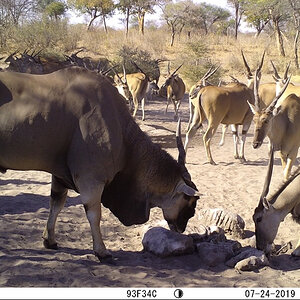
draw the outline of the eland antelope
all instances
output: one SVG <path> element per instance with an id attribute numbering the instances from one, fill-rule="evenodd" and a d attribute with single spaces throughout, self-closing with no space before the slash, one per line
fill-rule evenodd
<path id="1" fill-rule="evenodd" d="M 289 95 L 278 105 L 279 100 L 285 92 L 289 84 L 290 78 L 288 78 L 285 84 L 279 93 L 267 108 L 261 109 L 259 105 L 260 101 L 259 100 L 258 90 L 259 78 L 254 78 L 254 88 L 255 104 L 248 103 L 254 115 L 253 119 L 254 125 L 253 148 L 256 149 L 261 146 L 265 137 L 268 136 L 271 144 L 273 145 L 275 151 L 279 151 L 283 168 L 284 168 L 284 179 L 287 180 L 290 174 L 293 165 L 297 157 L 298 149 L 300 146 L 300 98 L 294 94 Z"/>
<path id="2" fill-rule="evenodd" d="M 171 101 L 173 103 L 175 112 L 174 115 L 174 119 L 177 119 L 178 115 L 178 111 L 182 100 L 184 96 L 186 87 L 183 81 L 176 72 L 182 67 L 182 63 L 173 73 L 169 74 L 164 83 L 162 84 L 161 89 L 166 89 L 167 95 L 167 104 L 165 112 L 167 113 L 168 107 Z"/>
<path id="3" fill-rule="evenodd" d="M 212 85 L 206 81 L 215 74 L 215 72 L 219 69 L 220 65 L 213 70 L 213 67 L 210 67 L 210 68 L 202 77 L 197 83 L 190 88 L 189 95 L 189 107 L 190 115 L 188 123 L 187 130 L 188 130 L 192 121 L 195 105 L 193 102 L 196 101 L 197 95 L 203 86 Z"/>
<path id="4" fill-rule="evenodd" d="M 130 74 L 126 74 L 126 70 L 123 64 L 123 74 L 116 73 L 114 79 L 117 88 L 120 94 L 124 96 L 129 103 L 134 106 L 133 117 L 135 117 L 140 103 L 141 101 L 142 115 L 142 120 L 145 121 L 145 103 L 146 93 L 148 86 L 149 81 L 149 77 L 143 72 L 134 73 Z"/>
<path id="5" fill-rule="evenodd" d="M 234 130 L 233 132 L 234 140 L 234 157 L 241 160 L 243 162 L 245 161 L 244 152 L 244 147 L 247 133 L 249 129 L 253 116 L 252 112 L 246 101 L 254 102 L 253 91 L 253 75 L 250 79 L 250 69 L 247 64 L 248 74 L 248 85 L 237 83 L 228 87 L 224 86 L 208 86 L 204 87 L 200 90 L 194 103 L 195 106 L 192 123 L 186 134 L 185 147 L 186 152 L 190 141 L 196 133 L 197 129 L 202 127 L 202 123 L 207 119 L 208 123 L 207 129 L 203 136 L 204 145 L 206 150 L 207 159 L 210 164 L 215 164 L 211 154 L 210 146 L 211 140 L 215 133 L 220 123 L 227 125 L 231 124 Z M 237 125 L 243 125 L 241 144 L 240 147 L 240 151 L 238 151 L 238 144 Z M 263 55 L 258 69 L 261 70 L 263 63 L 265 52 Z"/>
<path id="6" fill-rule="evenodd" d="M 262 194 L 261 194 L 258 206 L 255 209 L 253 216 L 253 220 L 255 224 L 256 246 L 259 250 L 263 250 L 269 255 L 271 252 L 273 242 L 277 234 L 280 223 L 284 220 L 287 215 L 291 213 L 294 220 L 300 225 L 300 168 L 298 168 L 294 174 L 278 188 L 272 196 L 268 196 L 269 187 L 272 175 L 273 163 L 274 155 L 273 148 L 271 148 L 268 170 Z M 300 257 L 300 238 L 298 243 L 291 255 Z"/>
<path id="7" fill-rule="evenodd" d="M 177 141 L 179 153 L 178 162 L 158 145 L 153 143 L 149 137 L 140 129 L 129 112 L 125 102 L 116 89 L 105 77 L 79 67 L 72 67 L 44 75 L 36 75 L 12 72 L 0 72 L 0 173 L 10 169 L 23 171 L 30 170 L 44 171 L 52 174 L 50 209 L 48 220 L 43 235 L 44 247 L 56 249 L 55 226 L 57 218 L 65 203 L 68 189 L 74 190 L 80 194 L 91 229 L 94 253 L 101 260 L 112 259 L 104 244 L 100 230 L 101 204 L 108 208 L 126 226 L 145 223 L 149 219 L 151 207 L 160 207 L 171 230 L 183 233 L 189 220 L 195 213 L 195 209 L 199 194 L 184 163 L 185 154 L 180 135 L 180 122 L 178 126 Z"/>
<path id="8" fill-rule="evenodd" d="M 288 64 L 284 73 L 283 77 L 280 77 L 276 68 L 272 60 L 271 63 L 274 71 L 274 73 L 273 77 L 276 83 L 276 94 L 278 94 L 288 79 L 288 73 L 290 65 L 290 63 Z M 282 95 L 278 102 L 279 103 L 285 99 L 288 95 L 293 94 L 298 95 L 296 96 L 300 97 L 300 86 L 297 86 L 290 82 L 285 91 Z"/>

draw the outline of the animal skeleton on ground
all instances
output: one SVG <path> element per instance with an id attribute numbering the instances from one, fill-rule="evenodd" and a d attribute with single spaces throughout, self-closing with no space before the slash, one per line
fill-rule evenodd
<path id="1" fill-rule="evenodd" d="M 169 74 L 165 81 L 161 87 L 162 90 L 165 89 L 167 90 L 167 104 L 165 112 L 167 113 L 168 107 L 171 101 L 173 103 L 175 112 L 174 115 L 174 119 L 177 119 L 178 115 L 178 111 L 185 93 L 185 85 L 183 81 L 176 72 L 182 67 L 182 63 L 173 73 Z"/>
<path id="2" fill-rule="evenodd" d="M 253 75 L 248 81 L 248 86 L 237 82 L 234 86 L 225 87 L 209 86 L 204 87 L 200 90 L 194 103 L 195 108 L 192 123 L 186 134 L 185 147 L 186 152 L 190 141 L 195 134 L 198 128 L 202 127 L 202 124 L 207 118 L 208 124 L 206 131 L 203 136 L 203 139 L 207 157 L 209 163 L 215 164 L 211 154 L 210 145 L 211 140 L 217 129 L 220 123 L 228 125 L 232 123 L 235 129 L 237 125 L 243 125 L 242 136 L 240 150 L 238 153 L 238 141 L 237 130 L 233 132 L 234 134 L 234 142 L 235 146 L 234 151 L 234 157 L 239 159 L 244 162 L 245 161 L 244 152 L 244 147 L 247 133 L 249 129 L 253 116 L 251 110 L 248 106 L 247 101 L 248 100 L 252 103 L 254 102 L 253 95 Z M 264 53 L 259 66 L 259 70 L 261 70 L 264 58 Z M 248 69 L 250 69 L 247 64 Z"/>
<path id="3" fill-rule="evenodd" d="M 261 146 L 265 137 L 268 136 L 271 144 L 273 145 L 275 151 L 280 151 L 281 162 L 284 169 L 284 179 L 287 180 L 290 174 L 292 166 L 295 162 L 300 144 L 300 98 L 294 94 L 289 95 L 276 107 L 279 100 L 286 90 L 290 80 L 289 78 L 280 92 L 274 99 L 268 107 L 261 109 L 259 105 L 259 98 L 257 90 L 259 80 L 255 78 L 255 86 L 254 90 L 255 100 L 255 105 L 249 104 L 254 114 L 254 127 L 253 148 L 256 149 Z"/>
<path id="4" fill-rule="evenodd" d="M 269 187 L 272 175 L 274 151 L 271 147 L 268 170 L 262 194 L 261 195 L 259 203 L 253 215 L 253 218 L 255 225 L 256 245 L 259 250 L 263 250 L 268 254 L 270 254 L 272 248 L 272 244 L 277 234 L 278 230 L 280 224 L 289 213 L 291 213 L 294 220 L 300 224 L 300 167 L 272 196 L 268 196 Z M 295 256 L 300 256 L 300 238 L 292 254 Z"/>
<path id="5" fill-rule="evenodd" d="M 149 77 L 145 73 L 141 72 L 129 74 L 126 74 L 126 70 L 123 64 L 123 74 L 116 73 L 114 79 L 117 88 L 120 94 L 125 97 L 127 101 L 129 101 L 130 107 L 132 102 L 134 106 L 133 117 L 135 117 L 140 103 L 141 101 L 142 115 L 142 120 L 145 121 L 145 100 L 147 88 L 148 87 Z"/>
<path id="6" fill-rule="evenodd" d="M 162 210 L 164 217 L 169 224 L 170 229 L 180 232 L 185 230 L 188 220 L 194 215 L 196 204 L 199 194 L 184 164 L 185 154 L 179 132 L 177 140 L 179 152 L 178 163 L 168 153 L 152 142 L 148 136 L 142 132 L 130 114 L 123 98 L 105 77 L 81 68 L 75 67 L 63 69 L 46 75 L 35 75 L 11 72 L 0 72 L 0 171 L 4 173 L 7 169 L 44 171 L 52 174 L 50 212 L 43 236 L 45 248 L 57 248 L 55 236 L 55 225 L 58 215 L 65 203 L 68 189 L 73 189 L 80 194 L 91 229 L 95 254 L 101 261 L 110 256 L 103 242 L 100 229 L 101 203 L 112 211 L 124 225 L 142 224 L 148 220 L 151 207 L 159 206 Z"/>

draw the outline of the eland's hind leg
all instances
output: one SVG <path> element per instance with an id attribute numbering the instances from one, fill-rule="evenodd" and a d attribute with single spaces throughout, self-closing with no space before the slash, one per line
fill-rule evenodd
<path id="1" fill-rule="evenodd" d="M 225 137 L 228 126 L 227 124 L 222 124 L 222 134 L 221 139 L 219 145 L 222 146 L 223 146 L 225 141 Z"/>
<path id="2" fill-rule="evenodd" d="M 134 108 L 133 117 L 135 117 L 138 109 L 139 104 L 138 99 L 137 100 L 134 96 L 133 100 Z"/>
<path id="3" fill-rule="evenodd" d="M 213 124 L 209 124 L 207 129 L 204 135 L 203 136 L 204 146 L 205 146 L 207 158 L 209 163 L 213 165 L 216 165 L 212 157 L 210 146 L 211 140 L 215 133 L 218 126 L 219 125 L 215 126 Z"/>
<path id="4" fill-rule="evenodd" d="M 55 226 L 58 214 L 62 209 L 63 208 L 65 203 L 68 190 L 68 189 L 63 186 L 60 182 L 57 177 L 53 176 L 52 177 L 51 193 L 50 206 L 50 210 L 46 227 L 43 233 L 44 245 L 47 248 L 56 249 L 57 245 L 55 237 Z"/>
<path id="5" fill-rule="evenodd" d="M 167 103 L 165 111 L 165 114 L 167 114 L 168 108 L 169 105 L 171 100 L 170 99 L 167 95 Z"/>
<path id="6" fill-rule="evenodd" d="M 190 98 L 189 96 L 189 113 L 190 111 L 189 119 L 188 123 L 187 128 L 186 130 L 188 131 L 192 122 L 194 111 L 194 106 L 191 99 Z"/>
<path id="7" fill-rule="evenodd" d="M 192 122 L 186 134 L 186 136 L 184 148 L 187 153 L 188 146 L 190 142 L 195 135 L 197 131 L 202 125 L 199 113 L 195 110 L 194 113 Z"/>

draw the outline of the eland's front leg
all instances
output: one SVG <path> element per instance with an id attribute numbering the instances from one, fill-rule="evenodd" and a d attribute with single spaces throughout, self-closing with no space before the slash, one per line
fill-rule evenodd
<path id="1" fill-rule="evenodd" d="M 93 249 L 95 254 L 99 259 L 101 261 L 107 260 L 108 262 L 111 260 L 112 256 L 105 246 L 102 237 L 100 228 L 101 212 L 101 196 L 104 189 L 104 184 L 95 188 L 81 190 L 81 198 L 84 205 L 85 210 L 87 218 L 89 222 L 91 230 L 93 242 Z"/>
<path id="2" fill-rule="evenodd" d="M 245 144 L 248 130 L 249 130 L 250 124 L 250 122 L 248 125 L 248 123 L 244 125 L 243 125 L 241 141 L 240 145 L 240 149 L 239 158 L 243 163 L 247 161 L 246 160 L 244 153 Z"/>
<path id="3" fill-rule="evenodd" d="M 50 206 L 50 210 L 46 227 L 43 233 L 44 245 L 46 248 L 53 249 L 57 249 L 57 245 L 55 237 L 55 226 L 58 214 L 62 209 L 63 208 L 65 203 L 68 190 L 68 189 L 63 186 L 59 181 L 57 177 L 53 176 L 52 177 L 51 193 Z"/>

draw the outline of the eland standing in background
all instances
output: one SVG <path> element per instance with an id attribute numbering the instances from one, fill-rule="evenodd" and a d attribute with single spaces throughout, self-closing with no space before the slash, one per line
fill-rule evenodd
<path id="1" fill-rule="evenodd" d="M 279 151 L 283 168 L 284 168 L 284 179 L 287 180 L 297 157 L 298 149 L 300 146 L 300 98 L 294 94 L 289 95 L 278 105 L 279 100 L 285 92 L 289 84 L 290 78 L 285 82 L 285 84 L 279 93 L 267 107 L 262 109 L 260 106 L 260 102 L 258 92 L 259 79 L 255 75 L 254 84 L 254 88 L 255 104 L 248 103 L 254 115 L 253 119 L 254 125 L 253 148 L 256 149 L 261 146 L 266 136 L 268 136 L 270 144 L 272 144 L 275 151 Z"/>
<path id="2" fill-rule="evenodd" d="M 173 73 L 169 74 L 165 81 L 161 87 L 161 89 L 166 89 L 167 93 L 167 104 L 165 112 L 167 113 L 168 107 L 171 101 L 173 103 L 174 107 L 175 114 L 174 115 L 174 119 L 177 119 L 178 115 L 178 111 L 185 93 L 185 89 L 186 89 L 185 85 L 183 81 L 176 72 L 182 67 L 182 63 Z"/>
<path id="3" fill-rule="evenodd" d="M 210 164 L 215 164 L 211 153 L 210 146 L 211 140 L 220 124 L 228 125 L 233 124 L 234 146 L 234 157 L 241 160 L 243 162 L 245 161 L 244 148 L 246 136 L 252 121 L 253 115 L 247 103 L 247 100 L 254 104 L 253 89 L 253 75 L 248 73 L 248 85 L 240 83 L 227 87 L 225 86 L 208 86 L 204 87 L 200 90 L 194 103 L 195 106 L 192 123 L 186 134 L 185 149 L 187 151 L 190 140 L 192 139 L 198 129 L 202 127 L 202 124 L 207 118 L 208 124 L 206 131 L 203 136 L 203 140 L 206 151 L 207 159 Z M 238 144 L 237 125 L 243 125 L 241 144 L 239 152 L 238 150 Z M 264 58 L 264 52 L 258 70 L 261 70 Z M 247 69 L 250 70 L 249 66 L 246 64 Z"/>

